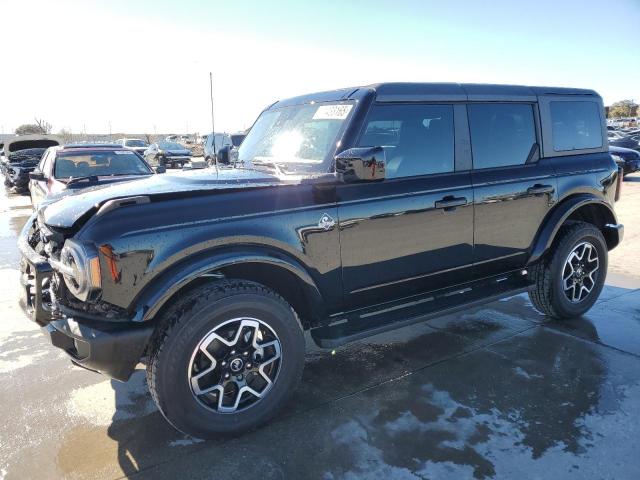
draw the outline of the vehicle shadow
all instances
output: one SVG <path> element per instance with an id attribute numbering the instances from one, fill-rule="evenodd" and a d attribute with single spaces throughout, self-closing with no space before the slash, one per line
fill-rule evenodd
<path id="1" fill-rule="evenodd" d="M 156 409 L 146 389 L 144 370 L 137 370 L 129 383 L 112 382 L 117 408 L 107 432 L 118 445 L 118 467 L 126 477 L 145 471 L 154 478 L 238 476 L 239 459 L 252 458 L 251 462 L 241 461 L 243 474 L 265 478 L 393 478 L 407 472 L 430 478 L 446 471 L 452 476 L 493 477 L 508 462 L 521 463 L 535 473 L 546 474 L 534 462 L 547 454 L 565 458 L 562 463 L 579 454 L 588 465 L 589 451 L 606 437 L 593 422 L 605 415 L 621 415 L 625 389 L 640 385 L 640 360 L 633 363 L 627 356 L 601 346 L 610 334 L 601 334 L 611 309 L 603 302 L 619 302 L 623 308 L 638 308 L 640 300 L 633 290 L 607 286 L 601 304 L 583 318 L 575 319 L 568 325 L 542 318 L 523 295 L 370 338 L 332 352 L 310 348 L 301 385 L 280 416 L 264 427 L 238 436 L 225 436 L 205 442 L 182 435 L 173 429 Z M 634 334 L 640 338 L 640 321 Z"/>

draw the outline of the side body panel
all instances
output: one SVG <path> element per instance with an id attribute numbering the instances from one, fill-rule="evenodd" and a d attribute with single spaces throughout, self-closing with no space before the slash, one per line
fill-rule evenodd
<path id="1" fill-rule="evenodd" d="M 553 164 L 546 159 L 541 159 L 536 163 L 476 171 L 472 174 L 475 198 L 474 260 L 478 276 L 487 276 L 522 267 L 526 264 L 530 247 L 543 220 L 558 200 L 557 185 Z M 545 188 L 549 190 L 545 193 L 534 193 Z"/>
<path id="2" fill-rule="evenodd" d="M 412 178 L 402 178 L 375 183 L 343 185 L 338 187 L 343 278 L 345 291 L 345 308 L 351 308 L 407 296 L 418 292 L 430 290 L 451 282 L 465 274 L 462 270 L 471 266 L 473 242 L 473 193 L 468 172 L 461 172 Z M 446 196 L 465 197 L 468 203 L 450 210 L 435 207 Z"/>
<path id="3" fill-rule="evenodd" d="M 217 256 L 230 246 L 241 249 L 244 256 L 253 249 L 263 255 L 267 252 L 275 258 L 290 259 L 304 268 L 316 284 L 325 302 L 328 311 L 339 307 L 342 297 L 338 232 L 336 227 L 319 226 L 320 219 L 326 215 L 336 220 L 335 185 L 318 185 L 302 184 L 247 189 L 243 191 L 213 193 L 209 195 L 118 208 L 105 214 L 101 221 L 87 224 L 80 234 L 82 240 L 94 242 L 100 251 L 103 287 L 103 300 L 129 310 L 144 307 L 135 304 L 165 271 L 209 256 L 213 265 Z"/>

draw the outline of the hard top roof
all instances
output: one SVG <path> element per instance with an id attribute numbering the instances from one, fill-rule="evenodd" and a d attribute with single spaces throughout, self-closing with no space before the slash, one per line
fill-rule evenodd
<path id="1" fill-rule="evenodd" d="M 108 152 L 119 151 L 129 153 L 134 153 L 132 150 L 126 149 L 120 145 L 102 144 L 89 144 L 75 145 L 71 144 L 58 147 L 54 147 L 56 151 L 61 152 L 85 152 L 83 153 L 92 152 Z"/>
<path id="2" fill-rule="evenodd" d="M 383 102 L 404 101 L 510 101 L 518 100 L 525 101 L 536 101 L 538 96 L 545 95 L 574 95 L 600 97 L 594 90 L 574 88 L 489 84 L 431 83 L 416 83 L 395 82 L 391 83 L 381 83 L 358 87 L 354 87 L 309 94 L 278 101 L 269 108 L 315 102 L 338 101 L 363 98 L 367 93 L 375 92 L 377 101 Z"/>

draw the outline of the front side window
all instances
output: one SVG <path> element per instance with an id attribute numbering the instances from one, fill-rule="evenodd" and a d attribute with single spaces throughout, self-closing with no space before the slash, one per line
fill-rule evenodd
<path id="1" fill-rule="evenodd" d="M 487 104 L 474 104 L 468 105 L 468 114 L 474 169 L 491 168 L 525 164 L 536 142 L 533 109 L 531 104 L 509 104 L 489 103 Z"/>
<path id="2" fill-rule="evenodd" d="M 455 149 L 453 105 L 414 105 L 374 105 L 365 124 L 365 128 L 358 145 L 362 147 L 384 147 L 387 161 L 386 170 L 387 179 L 450 172 L 454 171 L 454 153 Z"/>
<path id="3" fill-rule="evenodd" d="M 602 128 L 598 104 L 590 101 L 551 101 L 550 106 L 553 146 L 555 152 L 597 148 L 602 147 Z"/>

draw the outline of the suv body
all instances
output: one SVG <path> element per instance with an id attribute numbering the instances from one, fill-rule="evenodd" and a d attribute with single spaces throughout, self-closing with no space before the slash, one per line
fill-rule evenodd
<path id="1" fill-rule="evenodd" d="M 565 318 L 583 313 L 595 302 L 604 282 L 607 251 L 619 244 L 623 233 L 613 209 L 622 176 L 608 151 L 603 100 L 592 90 L 492 85 L 392 83 L 318 93 L 276 102 L 260 115 L 239 150 L 240 168 L 161 175 L 68 197 L 44 207 L 28 221 L 20 237 L 26 310 L 57 346 L 67 351 L 75 363 L 125 381 L 142 357 L 147 363 L 150 391 L 166 418 L 178 429 L 201 437 L 253 427 L 272 415 L 299 381 L 303 363 L 305 329 L 320 346 L 332 348 L 356 339 L 527 290 L 535 307 L 549 315 Z"/>

